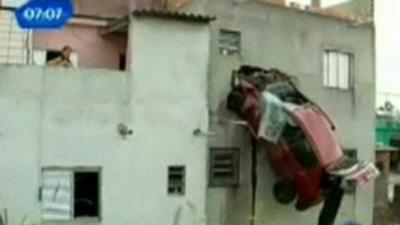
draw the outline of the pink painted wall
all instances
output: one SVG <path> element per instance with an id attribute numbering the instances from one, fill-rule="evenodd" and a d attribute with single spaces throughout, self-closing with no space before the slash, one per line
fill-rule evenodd
<path id="1" fill-rule="evenodd" d="M 73 0 L 75 12 L 76 14 L 85 15 L 99 16 L 104 17 L 119 18 L 125 16 L 131 11 L 135 9 L 151 8 L 154 9 L 161 9 L 178 10 L 189 2 L 194 2 L 194 0 Z"/>
<path id="2" fill-rule="evenodd" d="M 74 0 L 74 8 L 76 14 L 87 15 L 91 15 L 117 18 L 122 17 L 126 15 L 131 11 L 136 8 L 160 8 L 164 6 L 169 0 Z"/>
<path id="3" fill-rule="evenodd" d="M 106 37 L 99 36 L 99 28 L 94 26 L 74 25 L 70 25 L 62 30 L 51 32 L 35 32 L 33 35 L 33 48 L 36 50 L 60 50 L 65 45 L 69 45 L 78 53 L 79 61 L 79 67 L 92 68 L 98 68 L 117 69 L 119 68 L 120 54 L 125 54 L 127 46 L 127 37 L 123 34 L 117 34 L 109 35 Z"/>

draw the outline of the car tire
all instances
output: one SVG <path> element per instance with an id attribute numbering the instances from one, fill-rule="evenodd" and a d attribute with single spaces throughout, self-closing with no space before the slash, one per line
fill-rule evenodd
<path id="1" fill-rule="evenodd" d="M 284 204 L 286 205 L 291 203 L 296 199 L 297 195 L 297 191 L 295 187 L 289 183 L 285 181 L 279 181 L 275 183 L 273 187 L 273 194 L 276 201 L 282 204 Z"/>

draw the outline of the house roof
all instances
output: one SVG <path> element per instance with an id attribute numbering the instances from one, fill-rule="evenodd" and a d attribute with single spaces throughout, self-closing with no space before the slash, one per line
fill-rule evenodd
<path id="1" fill-rule="evenodd" d="M 198 14 L 189 13 L 176 11 L 167 11 L 163 10 L 147 9 L 140 9 L 133 11 L 132 14 L 137 17 L 157 17 L 165 19 L 179 20 L 192 22 L 196 22 L 207 23 L 216 19 L 215 18 L 214 16 Z"/>
<path id="2" fill-rule="evenodd" d="M 103 35 L 107 35 L 113 33 L 124 33 L 127 31 L 129 24 L 129 16 L 125 16 L 121 18 L 111 21 L 104 27 L 100 29 L 100 34 Z"/>
<path id="3" fill-rule="evenodd" d="M 245 1 L 240 4 L 252 3 L 261 4 L 273 7 L 276 7 L 288 10 L 295 11 L 311 15 L 314 15 L 334 19 L 352 23 L 352 24 L 357 26 L 362 25 L 373 25 L 373 18 L 369 17 L 357 16 L 353 14 L 339 11 L 339 10 L 323 8 L 308 6 L 303 7 L 298 4 L 290 3 L 292 4 L 287 5 L 285 1 L 281 0 L 260 0 L 256 1 Z M 129 14 L 138 17 L 152 17 L 173 20 L 202 23 L 207 23 L 212 21 L 216 19 L 215 16 L 190 13 L 179 11 L 172 11 L 153 9 L 137 9 Z M 106 27 L 102 29 L 101 34 L 105 35 L 106 34 L 114 32 L 126 32 L 129 22 L 129 16 L 125 16 L 125 17 L 111 21 Z"/>
<path id="4" fill-rule="evenodd" d="M 212 21 L 216 19 L 214 16 L 197 14 L 191 13 L 182 12 L 151 9 L 139 9 L 129 13 L 135 17 L 148 17 L 166 19 L 173 20 L 190 22 L 199 23 L 207 23 Z M 107 27 L 102 28 L 100 32 L 103 35 L 105 35 L 116 32 L 126 32 L 129 24 L 129 14 L 119 19 L 116 19 L 108 23 Z"/>

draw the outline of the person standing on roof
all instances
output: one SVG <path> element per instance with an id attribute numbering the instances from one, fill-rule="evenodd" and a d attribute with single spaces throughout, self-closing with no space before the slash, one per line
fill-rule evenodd
<path id="1" fill-rule="evenodd" d="M 71 47 L 67 45 L 62 48 L 61 55 L 52 60 L 48 62 L 48 65 L 56 67 L 70 68 L 74 66 L 73 65 L 70 58 L 73 51 L 72 47 Z"/>

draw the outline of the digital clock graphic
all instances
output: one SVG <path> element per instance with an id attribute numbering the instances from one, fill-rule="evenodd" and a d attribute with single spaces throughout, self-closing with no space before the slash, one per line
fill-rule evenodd
<path id="1" fill-rule="evenodd" d="M 15 14 L 17 20 L 20 27 L 24 29 L 31 29 L 38 30 L 42 29 L 46 30 L 53 29 L 60 29 L 64 27 L 67 23 L 69 19 L 73 17 L 73 6 L 71 0 L 32 0 L 27 3 L 18 9 Z"/>

